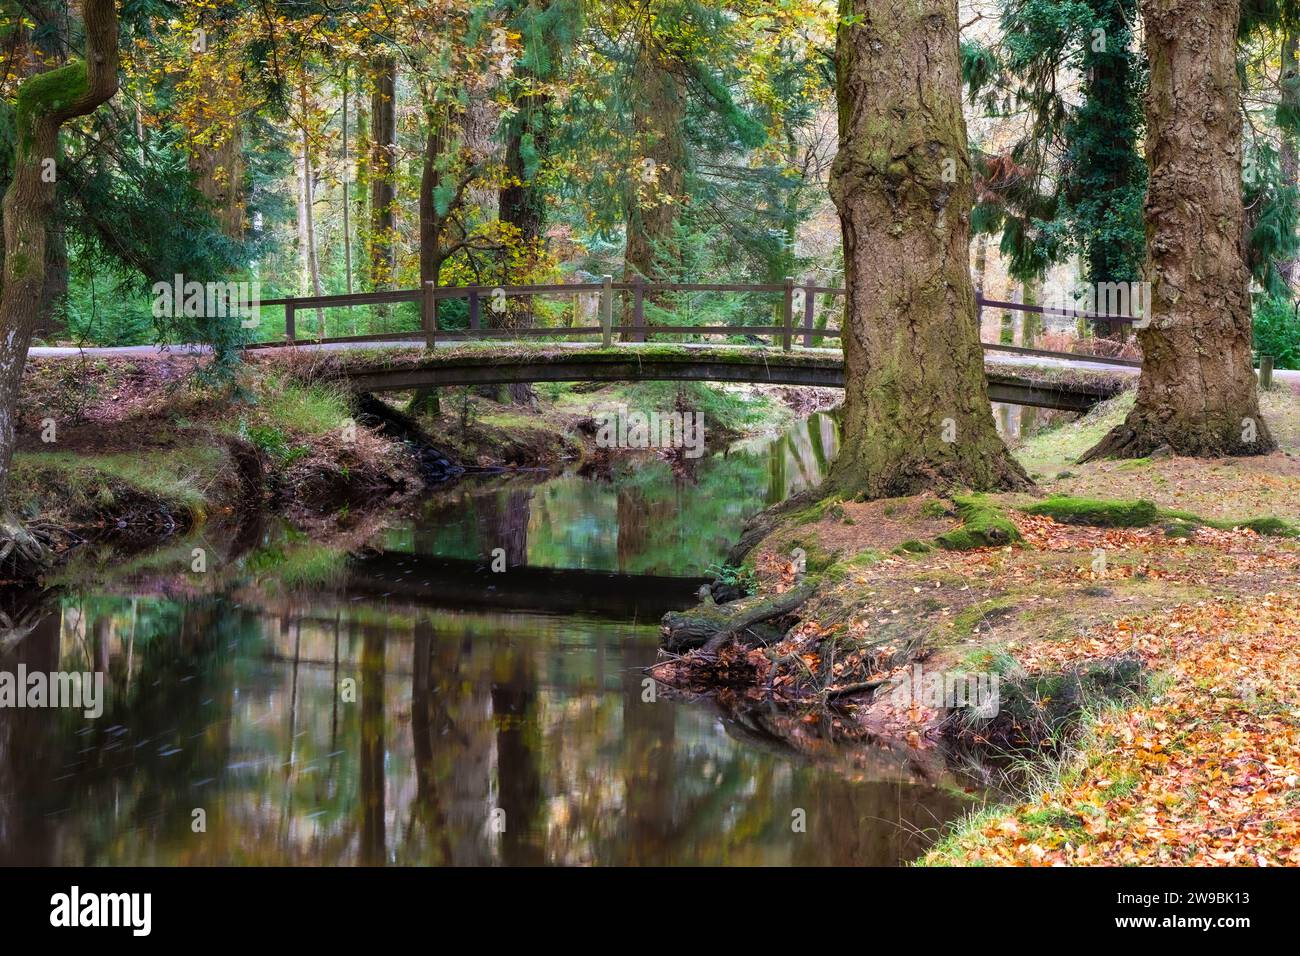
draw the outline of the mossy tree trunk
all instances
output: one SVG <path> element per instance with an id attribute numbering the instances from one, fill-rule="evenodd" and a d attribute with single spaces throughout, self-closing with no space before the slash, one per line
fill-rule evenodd
<path id="1" fill-rule="evenodd" d="M 117 92 L 119 56 L 117 15 L 113 0 L 85 0 L 83 7 L 87 59 L 29 78 L 20 86 L 15 114 L 17 138 L 13 178 L 3 200 L 5 254 L 2 290 L 0 294 L 0 502 L 5 504 L 0 530 L 0 547 L 13 540 L 20 560 L 38 560 L 40 548 L 7 508 L 9 479 L 16 440 L 16 418 L 21 381 L 33 332 L 40 316 L 45 287 L 49 233 L 53 217 L 56 185 L 49 173 L 57 161 L 59 130 L 70 119 L 91 113 Z"/>
<path id="2" fill-rule="evenodd" d="M 1145 209 L 1148 253 L 1147 276 L 1152 285 L 1151 324 L 1137 333 L 1145 357 L 1136 404 L 1129 417 L 1083 457 L 1144 457 L 1163 445 L 1182 455 L 1209 457 L 1268 453 L 1276 446 L 1260 414 L 1252 357 L 1252 322 L 1244 248 L 1244 216 L 1241 181 L 1242 123 L 1236 53 L 1240 0 L 1143 0 L 1143 10 L 1151 77 L 1146 101 L 1149 186 Z"/>
<path id="3" fill-rule="evenodd" d="M 681 71 L 675 70 L 652 27 L 647 27 L 635 60 L 631 85 L 633 103 L 634 167 L 630 172 L 626 200 L 626 228 L 625 279 L 630 281 L 638 275 L 649 281 L 672 281 L 679 267 L 675 233 L 678 215 L 685 198 L 686 152 L 684 130 L 686 111 L 686 87 Z"/>
<path id="4" fill-rule="evenodd" d="M 926 489 L 965 486 L 981 490 L 1023 487 L 1029 482 L 997 434 L 988 397 L 969 261 L 972 174 L 960 93 L 957 9 L 956 0 L 841 0 L 842 20 L 837 45 L 840 146 L 830 182 L 842 225 L 848 294 L 844 326 L 845 375 L 844 444 L 830 475 L 830 487 L 837 492 L 876 498 L 913 494 Z"/>

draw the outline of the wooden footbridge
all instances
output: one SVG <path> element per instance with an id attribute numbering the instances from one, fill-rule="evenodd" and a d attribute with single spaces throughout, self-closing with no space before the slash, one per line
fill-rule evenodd
<path id="1" fill-rule="evenodd" d="M 423 351 L 338 363 L 338 374 L 357 390 L 377 392 L 446 386 L 583 381 L 703 381 L 844 387 L 841 330 L 817 321 L 817 303 L 843 295 L 843 289 L 794 283 L 752 285 L 616 282 L 608 275 L 599 283 L 510 286 L 440 287 L 428 282 L 424 289 L 268 300 L 262 306 L 284 306 L 285 321 L 283 341 L 256 343 L 249 348 L 297 346 L 425 345 Z M 1140 362 L 985 342 L 985 351 L 1007 357 L 991 361 L 987 371 L 991 401 L 1082 412 L 1117 392 Z M 665 302 L 701 294 L 735 294 L 778 297 L 780 325 L 684 325 L 647 322 L 647 302 L 659 303 L 656 315 L 672 314 Z M 390 307 L 404 303 L 420 303 L 420 326 L 414 330 L 350 336 L 326 336 L 325 310 L 362 307 Z M 574 303 L 566 325 L 539 325 L 529 321 L 538 297 L 561 297 Z M 980 307 L 1051 315 L 1044 308 L 979 298 Z M 466 303 L 456 325 L 440 321 L 443 303 L 454 300 Z M 316 335 L 302 336 L 298 318 L 316 313 Z M 1133 322 L 1129 317 L 1076 313 L 1077 319 Z M 616 299 L 621 303 L 620 322 L 614 320 Z M 597 324 L 583 323 L 584 308 Z"/>

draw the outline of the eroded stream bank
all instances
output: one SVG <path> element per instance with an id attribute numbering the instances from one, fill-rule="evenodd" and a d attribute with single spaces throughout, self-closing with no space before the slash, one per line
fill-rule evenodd
<path id="1" fill-rule="evenodd" d="M 4 637 L 5 665 L 104 671 L 108 688 L 106 714 L 94 722 L 64 711 L 0 711 L 0 861 L 78 863 L 782 863 L 897 864 L 920 856 L 943 825 L 971 808 L 968 784 L 927 755 L 904 748 L 842 748 L 819 727 L 785 727 L 781 713 L 726 714 L 714 704 L 647 692 L 646 673 L 658 658 L 658 620 L 666 605 L 687 608 L 710 566 L 720 563 L 748 515 L 818 481 L 836 443 L 833 421 L 816 415 L 776 439 L 745 443 L 699 460 L 688 474 L 661 459 L 615 462 L 597 478 L 575 474 L 465 480 L 374 535 L 359 525 L 347 547 L 328 546 L 286 526 L 266 526 L 235 550 L 223 541 L 178 537 L 171 547 L 130 557 L 88 552 Z M 190 571 L 193 547 L 212 547 L 206 572 Z M 494 581 L 490 561 L 499 548 L 511 569 Z M 195 808 L 205 810 L 206 832 L 192 831 Z M 460 600 L 471 589 L 490 601 Z"/>

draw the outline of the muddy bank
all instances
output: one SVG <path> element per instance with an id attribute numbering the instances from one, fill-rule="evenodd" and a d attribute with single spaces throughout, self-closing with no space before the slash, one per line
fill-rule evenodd
<path id="1" fill-rule="evenodd" d="M 465 474 L 574 468 L 597 474 L 628 452 L 598 448 L 591 422 L 601 408 L 681 401 L 683 393 L 637 386 L 556 386 L 532 395 L 450 388 L 406 410 L 414 395 L 354 395 L 340 389 L 328 376 L 329 361 L 316 353 L 261 354 L 239 369 L 234 379 L 211 380 L 202 357 L 183 355 L 32 361 L 26 373 L 11 494 L 13 506 L 56 565 L 71 551 L 92 542 L 108 542 L 125 549 L 145 548 L 214 523 L 241 529 L 265 512 L 281 516 L 314 535 L 353 527 L 359 516 L 404 508 L 425 491 Z M 767 420 L 827 405 L 834 396 L 814 390 L 783 389 L 718 392 L 694 386 L 693 401 L 707 405 L 711 416 L 710 449 L 722 447 L 736 436 L 765 429 Z M 41 570 L 10 560 L 2 573 L 24 579 Z"/>

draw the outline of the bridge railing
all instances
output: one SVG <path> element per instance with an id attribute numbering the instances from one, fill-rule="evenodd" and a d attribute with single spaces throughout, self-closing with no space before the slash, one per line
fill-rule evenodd
<path id="1" fill-rule="evenodd" d="M 731 336 L 768 337 L 788 352 L 797 343 L 808 349 L 826 339 L 840 339 L 842 330 L 830 326 L 816 327 L 818 296 L 843 296 L 843 288 L 796 282 L 792 276 L 777 284 L 677 283 L 615 280 L 606 274 L 601 282 L 518 285 L 439 286 L 428 282 L 420 289 L 263 300 L 260 305 L 285 307 L 284 345 L 299 343 L 298 313 L 334 308 L 419 303 L 420 331 L 384 332 L 326 338 L 322 321 L 319 334 L 303 340 L 321 344 L 407 341 L 420 336 L 430 348 L 438 342 L 500 339 L 600 337 L 604 346 L 612 347 L 616 335 L 624 342 L 647 342 L 651 336 Z M 649 324 L 646 303 L 668 295 L 686 293 L 736 293 L 780 296 L 780 325 L 677 325 Z M 519 296 L 529 299 L 529 313 L 536 297 L 563 296 L 574 298 L 573 326 L 509 327 L 484 324 L 484 309 L 504 315 L 506 300 Z M 986 350 L 1049 357 L 1072 357 L 1105 364 L 1140 366 L 1140 361 L 1051 351 L 1000 343 L 983 343 Z M 440 304 L 453 300 L 465 300 L 468 319 L 465 329 L 440 328 Z M 1043 315 L 1061 315 L 1059 310 L 976 297 L 979 307 Z M 579 325 L 581 296 L 595 297 L 598 325 Z M 1071 318 L 1133 324 L 1133 318 L 1072 310 Z M 623 298 L 622 324 L 614 324 L 614 298 Z M 279 346 L 280 342 L 253 343 L 250 348 Z"/>

